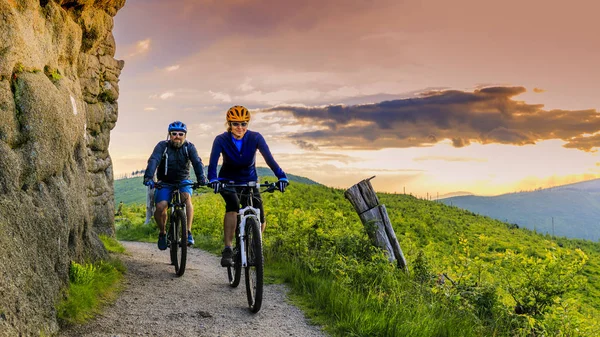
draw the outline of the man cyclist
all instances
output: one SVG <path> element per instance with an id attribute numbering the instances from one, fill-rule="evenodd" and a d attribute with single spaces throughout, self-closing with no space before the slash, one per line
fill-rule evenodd
<path id="1" fill-rule="evenodd" d="M 277 184 L 279 190 L 283 192 L 288 184 L 288 180 L 285 173 L 274 159 L 264 138 L 260 133 L 248 130 L 251 115 L 245 107 L 235 105 L 226 112 L 226 123 L 227 131 L 217 136 L 213 142 L 208 169 L 208 178 L 215 193 L 220 193 L 225 201 L 226 212 L 224 218 L 224 248 L 222 252 L 221 266 L 225 267 L 233 265 L 233 259 L 232 243 L 237 223 L 237 215 L 240 205 L 239 193 L 241 189 L 237 188 L 237 193 L 221 189 L 221 182 L 238 184 L 252 182 L 256 182 L 258 178 L 255 166 L 256 150 L 260 151 L 267 164 L 279 180 Z M 264 231 L 266 225 L 262 201 L 258 187 L 254 187 L 254 193 L 255 199 L 253 205 L 260 209 L 261 231 Z M 221 154 L 224 159 L 221 168 L 217 177 L 217 165 Z"/>
<path id="2" fill-rule="evenodd" d="M 178 120 L 168 125 L 168 139 L 160 142 L 156 145 L 149 159 L 144 175 L 144 185 L 154 188 L 156 184 L 153 179 L 155 172 L 159 183 L 163 182 L 171 184 L 186 183 L 192 183 L 189 179 L 191 161 L 199 185 L 206 185 L 203 163 L 197 152 L 196 147 L 190 142 L 186 140 L 187 126 Z M 168 204 L 174 187 L 164 186 L 159 189 L 155 189 L 154 199 L 156 206 L 154 217 L 159 228 L 158 247 L 161 251 L 167 249 L 167 240 L 165 230 Z M 193 245 L 194 241 L 191 229 L 193 217 L 193 206 L 191 202 L 192 189 L 191 185 L 179 188 L 186 205 L 187 226 L 188 234 L 187 243 Z"/>

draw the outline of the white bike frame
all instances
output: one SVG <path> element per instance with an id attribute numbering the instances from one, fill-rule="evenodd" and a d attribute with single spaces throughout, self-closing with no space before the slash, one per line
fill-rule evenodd
<path id="1" fill-rule="evenodd" d="M 241 267 L 248 267 L 246 252 L 245 247 L 245 230 L 246 220 L 249 218 L 254 218 L 257 224 L 260 225 L 260 210 L 251 206 L 247 206 L 242 209 L 240 209 L 238 213 L 238 217 L 240 217 L 239 226 L 240 251 L 241 261 Z M 248 211 L 252 212 L 249 214 L 244 214 Z M 262 240 L 262 236 L 260 239 Z"/>

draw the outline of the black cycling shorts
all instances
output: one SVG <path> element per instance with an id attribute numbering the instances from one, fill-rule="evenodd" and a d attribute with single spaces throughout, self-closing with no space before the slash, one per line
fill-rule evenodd
<path id="1" fill-rule="evenodd" d="M 249 194 L 249 187 L 235 187 L 236 193 L 229 191 L 225 190 L 221 190 L 220 193 L 224 200 L 226 204 L 226 212 L 238 212 L 240 208 L 240 194 L 243 194 L 241 199 L 242 201 L 242 208 L 247 206 L 247 199 L 244 195 Z M 257 187 L 253 187 L 254 198 L 253 201 L 253 207 L 260 209 L 260 222 L 265 224 L 265 218 L 262 200 L 259 189 Z"/>

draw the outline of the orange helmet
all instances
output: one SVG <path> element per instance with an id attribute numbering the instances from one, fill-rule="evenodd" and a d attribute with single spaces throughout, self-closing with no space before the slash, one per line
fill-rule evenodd
<path id="1" fill-rule="evenodd" d="M 251 116 L 249 111 L 243 106 L 236 105 L 236 106 L 231 107 L 227 112 L 227 117 L 226 115 L 227 122 L 246 122 L 250 121 Z"/>

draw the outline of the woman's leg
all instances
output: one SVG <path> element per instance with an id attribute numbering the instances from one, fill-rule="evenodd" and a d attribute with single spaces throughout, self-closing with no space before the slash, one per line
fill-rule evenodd
<path id="1" fill-rule="evenodd" d="M 237 212 L 226 212 L 224 218 L 224 243 L 225 247 L 232 247 L 233 238 L 234 236 L 237 223 Z"/>

